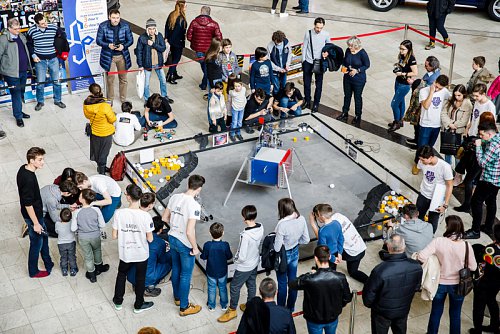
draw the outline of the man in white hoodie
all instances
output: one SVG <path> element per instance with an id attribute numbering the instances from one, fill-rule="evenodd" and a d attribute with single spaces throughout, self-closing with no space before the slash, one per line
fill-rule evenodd
<path id="1" fill-rule="evenodd" d="M 230 305 L 224 314 L 217 319 L 220 322 L 227 322 L 237 317 L 237 309 L 241 287 L 246 284 L 248 291 L 247 302 L 256 296 L 256 283 L 257 269 L 260 259 L 260 244 L 264 234 L 264 228 L 260 223 L 256 223 L 257 213 L 256 207 L 252 205 L 248 205 L 243 208 L 241 213 L 246 227 L 240 234 L 240 240 L 238 249 L 234 258 L 235 268 L 236 269 L 230 285 Z M 241 304 L 240 309 L 244 312 L 246 304 Z"/>

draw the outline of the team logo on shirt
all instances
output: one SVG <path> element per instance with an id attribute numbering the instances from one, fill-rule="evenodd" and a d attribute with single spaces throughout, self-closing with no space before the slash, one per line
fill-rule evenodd
<path id="1" fill-rule="evenodd" d="M 479 116 L 479 111 L 478 109 L 474 109 L 473 114 L 473 116 L 476 120 Z"/>
<path id="2" fill-rule="evenodd" d="M 425 174 L 425 176 L 427 180 L 427 181 L 432 183 L 435 179 L 435 175 L 433 171 L 427 171 Z"/>
<path id="3" fill-rule="evenodd" d="M 119 122 L 122 123 L 130 123 L 130 119 L 126 117 L 120 117 Z"/>
<path id="4" fill-rule="evenodd" d="M 200 211 L 196 210 L 194 213 L 195 216 L 199 216 L 200 215 Z"/>
<path id="5" fill-rule="evenodd" d="M 150 223 L 150 228 L 154 228 L 154 223 L 152 223 L 154 222 Z"/>
<path id="6" fill-rule="evenodd" d="M 263 65 L 259 68 L 259 72 L 262 77 L 266 77 L 269 76 L 269 67 L 267 65 Z"/>
<path id="7" fill-rule="evenodd" d="M 433 97 L 432 101 L 432 105 L 433 103 L 434 107 L 438 107 L 439 106 L 441 102 L 441 98 L 439 97 Z"/>

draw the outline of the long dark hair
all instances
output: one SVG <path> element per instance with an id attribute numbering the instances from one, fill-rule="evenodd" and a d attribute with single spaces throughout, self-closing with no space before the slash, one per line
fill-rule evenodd
<path id="1" fill-rule="evenodd" d="M 467 97 L 467 91 L 466 87 L 462 84 L 457 84 L 459 85 L 456 85 L 452 92 L 451 96 L 448 101 L 448 108 L 454 108 L 455 106 L 455 102 L 457 102 L 455 95 L 455 92 L 458 92 L 462 94 L 463 96 L 463 101 L 465 101 Z"/>
<path id="2" fill-rule="evenodd" d="M 463 221 L 462 220 L 459 216 L 455 215 L 451 215 L 445 218 L 446 225 L 446 230 L 443 235 L 443 236 L 447 238 L 457 239 L 462 239 L 465 233 Z"/>
<path id="3" fill-rule="evenodd" d="M 408 64 L 408 62 L 410 58 L 413 54 L 413 50 L 412 43 L 410 40 L 403 40 L 405 41 L 401 42 L 400 46 L 404 46 L 408 51 L 406 55 L 406 56 L 402 57 L 401 52 L 398 54 L 398 60 L 401 60 L 403 64 L 404 65 Z"/>
<path id="4" fill-rule="evenodd" d="M 211 44 L 205 56 L 205 62 L 215 61 L 217 58 L 220 51 L 220 49 L 222 45 L 221 39 L 215 37 L 213 38 L 212 39 Z"/>
<path id="5" fill-rule="evenodd" d="M 279 219 L 282 219 L 295 213 L 299 216 L 300 216 L 300 214 L 297 209 L 293 200 L 289 198 L 281 198 L 278 203 L 278 207 Z"/>

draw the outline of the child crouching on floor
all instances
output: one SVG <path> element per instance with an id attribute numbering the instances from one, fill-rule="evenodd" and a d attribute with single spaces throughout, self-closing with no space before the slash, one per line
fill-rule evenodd
<path id="1" fill-rule="evenodd" d="M 109 270 L 109 264 L 103 264 L 102 258 L 101 241 L 101 234 L 100 229 L 105 228 L 105 222 L 101 211 L 96 207 L 91 206 L 91 203 L 95 201 L 96 197 L 96 193 L 90 189 L 82 189 L 79 200 L 82 204 L 82 208 L 75 211 L 71 224 L 71 231 L 78 232 L 78 242 L 82 251 L 87 272 L 86 276 L 93 284 L 97 281 L 96 276 Z"/>

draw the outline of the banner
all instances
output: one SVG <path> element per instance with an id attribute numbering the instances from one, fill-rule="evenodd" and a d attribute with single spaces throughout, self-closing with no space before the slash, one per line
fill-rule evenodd
<path id="1" fill-rule="evenodd" d="M 291 61 L 290 68 L 287 73 L 287 77 L 288 79 L 292 79 L 297 78 L 302 76 L 302 44 L 298 44 L 291 47 L 292 55 L 292 57 Z"/>
<path id="2" fill-rule="evenodd" d="M 107 7 L 106 0 L 62 0 L 64 17 L 66 32 L 70 48 L 68 60 L 69 66 L 69 72 L 71 77 L 85 76 L 104 72 L 99 63 L 101 48 L 96 43 L 96 37 L 99 24 L 107 20 Z M 88 78 L 71 81 L 71 85 L 72 91 L 77 91 L 86 90 L 90 84 L 96 82 L 102 85 L 102 76 L 95 78 Z"/>

